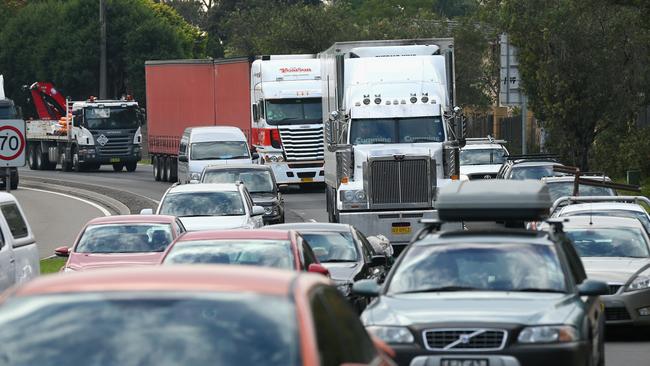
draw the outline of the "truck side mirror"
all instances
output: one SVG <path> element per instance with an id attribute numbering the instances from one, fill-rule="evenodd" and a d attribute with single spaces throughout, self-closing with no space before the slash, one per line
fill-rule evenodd
<path id="1" fill-rule="evenodd" d="M 188 157 L 185 155 L 179 155 L 178 157 L 178 161 L 181 162 L 188 162 Z"/>
<path id="2" fill-rule="evenodd" d="M 253 119 L 256 123 L 257 122 L 259 121 L 259 112 L 256 104 L 252 104 L 251 108 L 252 108 Z"/>

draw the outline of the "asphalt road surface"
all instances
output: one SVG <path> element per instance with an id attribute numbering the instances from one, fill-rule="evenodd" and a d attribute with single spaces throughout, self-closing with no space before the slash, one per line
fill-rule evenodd
<path id="1" fill-rule="evenodd" d="M 56 246 L 70 243 L 85 221 L 100 214 L 98 210 L 80 202 L 71 202 L 59 196 L 51 195 L 38 195 L 34 192 L 29 192 L 29 198 L 19 189 L 16 193 L 26 211 L 33 229 L 39 238 L 48 238 L 45 242 L 39 239 L 39 245 L 43 242 L 43 251 L 49 255 Z M 158 201 L 170 184 L 153 180 L 151 166 L 140 165 L 135 173 L 113 172 L 111 167 L 107 166 L 96 172 L 72 173 L 57 171 L 31 171 L 27 169 L 20 169 L 20 177 L 40 177 L 89 184 L 126 191 Z M 606 366 L 650 366 L 650 329 L 623 329 L 607 329 L 606 358 Z M 310 189 L 291 189 L 284 194 L 286 222 L 300 222 L 312 220 L 326 222 L 325 197 L 323 189 L 314 188 Z M 48 207 L 47 212 L 43 212 L 43 207 Z"/>

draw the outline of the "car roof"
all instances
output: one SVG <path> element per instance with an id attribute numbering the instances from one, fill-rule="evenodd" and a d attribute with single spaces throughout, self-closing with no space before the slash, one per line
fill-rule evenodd
<path id="1" fill-rule="evenodd" d="M 548 231 L 538 231 L 518 229 L 492 229 L 494 230 L 445 231 L 431 234 L 420 240 L 413 243 L 414 246 L 422 246 L 459 243 L 460 244 L 475 244 L 479 243 L 490 244 L 498 244 L 502 243 L 507 244 L 518 243 L 544 245 L 554 245 L 554 241 L 550 240 Z"/>
<path id="2" fill-rule="evenodd" d="M 170 193 L 187 192 L 218 192 L 229 191 L 233 192 L 239 190 L 238 184 L 234 183 L 198 183 L 194 184 L 183 184 L 172 186 L 169 190 Z"/>
<path id="3" fill-rule="evenodd" d="M 239 128 L 231 126 L 208 126 L 204 127 L 192 127 L 190 133 L 190 142 L 197 142 L 228 141 L 246 141 L 246 137 Z"/>
<path id="4" fill-rule="evenodd" d="M 505 150 L 504 146 L 498 143 L 468 143 L 460 150 L 466 150 L 485 149 Z"/>
<path id="5" fill-rule="evenodd" d="M 220 170 L 240 170 L 244 169 L 248 170 L 252 170 L 271 171 L 271 167 L 267 165 L 255 164 L 226 164 L 224 165 L 209 165 L 204 168 L 205 171 Z"/>
<path id="6" fill-rule="evenodd" d="M 535 160 L 520 159 L 516 160 L 511 160 L 512 164 L 516 166 L 517 167 L 524 167 L 545 166 L 551 165 L 555 166 L 559 166 L 563 165 L 561 163 L 548 160 Z"/>
<path id="7" fill-rule="evenodd" d="M 586 211 L 588 216 L 588 212 L 593 211 L 609 211 L 616 210 L 625 211 L 646 212 L 644 208 L 640 205 L 634 203 L 612 202 L 595 202 L 591 203 L 572 204 L 560 207 L 560 214 L 578 212 Z"/>
<path id="8" fill-rule="evenodd" d="M 12 194 L 4 192 L 0 192 L 0 202 L 17 202 L 16 198 Z"/>
<path id="9" fill-rule="evenodd" d="M 564 221 L 563 226 L 565 229 L 570 228 L 616 228 L 620 227 L 625 228 L 636 228 L 644 230 L 642 223 L 638 219 L 625 217 L 603 216 L 593 216 L 586 214 L 584 215 L 571 216 L 563 217 Z"/>
<path id="10" fill-rule="evenodd" d="M 230 265 L 194 265 L 154 266 L 138 266 L 109 269 L 101 269 L 71 273 L 61 273 L 40 277 L 14 289 L 10 295 L 16 297 L 51 294 L 74 293 L 131 292 L 239 292 L 246 291 L 264 294 L 287 295 L 292 291 L 293 283 L 298 277 L 297 272 L 261 267 Z M 326 277 L 314 275 L 304 274 L 308 281 L 327 283 Z"/>
<path id="11" fill-rule="evenodd" d="M 177 241 L 180 242 L 202 240 L 238 239 L 259 239 L 282 240 L 287 240 L 291 238 L 290 231 L 286 230 L 260 229 L 254 230 L 218 230 L 202 231 L 188 232 L 181 236 Z"/>
<path id="12" fill-rule="evenodd" d="M 293 229 L 299 232 L 310 231 L 320 231 L 343 232 L 351 232 L 351 225 L 346 224 L 332 223 L 305 222 L 304 222 L 302 223 L 292 223 L 271 225 L 266 227 L 273 229 Z"/>
<path id="13" fill-rule="evenodd" d="M 116 215 L 112 216 L 99 217 L 91 220 L 86 224 L 88 225 L 113 224 L 124 223 L 171 223 L 175 222 L 176 218 L 175 216 L 165 215 Z"/>

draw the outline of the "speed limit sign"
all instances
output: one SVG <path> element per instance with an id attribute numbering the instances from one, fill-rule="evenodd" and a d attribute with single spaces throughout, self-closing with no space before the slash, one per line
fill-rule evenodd
<path id="1" fill-rule="evenodd" d="M 25 152 L 26 148 L 25 133 L 25 122 L 22 120 L 0 120 L 0 167 L 21 167 L 25 165 Z"/>

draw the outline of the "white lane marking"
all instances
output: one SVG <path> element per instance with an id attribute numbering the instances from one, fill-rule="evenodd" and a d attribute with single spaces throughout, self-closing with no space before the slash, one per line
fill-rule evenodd
<path id="1" fill-rule="evenodd" d="M 58 192 L 51 191 L 39 189 L 23 187 L 21 187 L 21 189 L 34 191 L 52 194 L 58 195 L 76 200 L 87 204 L 99 210 L 105 216 L 111 216 L 111 215 L 110 211 L 109 211 L 103 207 L 91 201 L 70 195 Z"/>

